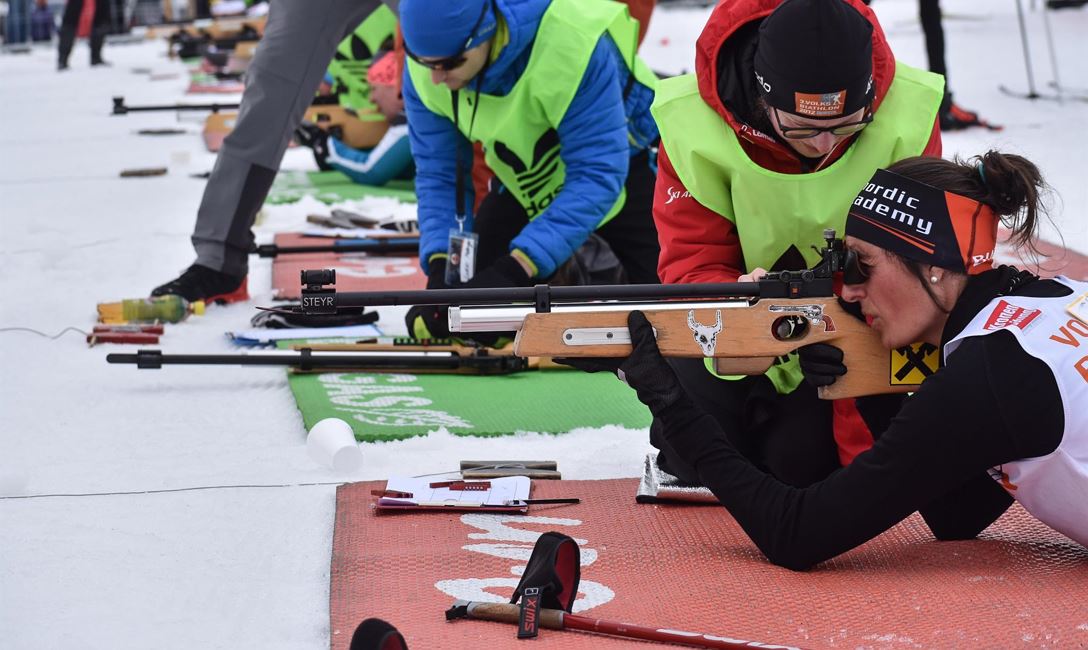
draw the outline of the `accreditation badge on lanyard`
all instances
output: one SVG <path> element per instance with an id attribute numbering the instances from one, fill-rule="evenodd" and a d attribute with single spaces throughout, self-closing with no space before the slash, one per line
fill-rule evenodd
<path id="1" fill-rule="evenodd" d="M 449 237 L 448 256 L 445 277 L 446 285 L 453 286 L 470 281 L 474 277 L 476 253 L 478 245 L 478 235 L 472 231 L 466 232 L 463 228 L 463 218 L 458 218 L 459 227 L 449 229 Z"/>
<path id="2" fill-rule="evenodd" d="M 476 256 L 479 237 L 475 232 L 465 230 L 465 196 L 466 172 L 462 155 L 458 150 L 456 158 L 455 199 L 455 215 L 458 227 L 449 229 L 448 255 L 445 276 L 445 283 L 450 286 L 466 283 L 474 277 Z M 477 80 L 476 101 L 468 100 L 474 105 L 466 138 L 471 143 L 471 135 L 480 98 L 480 88 L 483 83 L 482 79 L 487 69 L 486 63 Z M 459 125 L 459 91 L 455 90 L 451 92 L 453 119 L 454 125 Z"/>

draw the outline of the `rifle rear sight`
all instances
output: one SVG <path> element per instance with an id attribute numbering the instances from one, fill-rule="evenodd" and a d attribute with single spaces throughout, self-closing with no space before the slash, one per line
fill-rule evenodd
<path id="1" fill-rule="evenodd" d="M 330 286 L 335 284 L 335 269 L 321 269 L 317 270 L 302 270 L 300 275 L 303 288 L 301 298 L 301 310 L 307 314 L 337 314 L 336 289 Z"/>

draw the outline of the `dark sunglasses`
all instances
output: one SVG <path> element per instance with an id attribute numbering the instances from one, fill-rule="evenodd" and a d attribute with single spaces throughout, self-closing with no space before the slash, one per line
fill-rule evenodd
<path id="1" fill-rule="evenodd" d="M 482 10 L 467 39 L 461 51 L 451 56 L 439 59 L 424 60 L 415 54 L 407 47 L 407 43 L 404 44 L 406 55 L 421 66 L 431 70 L 438 70 L 448 72 L 458 68 L 466 62 L 467 58 L 464 54 L 468 49 L 478 30 L 487 11 L 488 3 L 485 2 L 482 6 Z"/>
<path id="2" fill-rule="evenodd" d="M 860 261 L 856 252 L 851 249 L 847 249 L 843 264 L 843 274 L 842 278 L 845 285 L 858 285 L 863 284 L 869 280 L 869 266 Z"/>
<path id="3" fill-rule="evenodd" d="M 778 126 L 783 136 L 789 139 L 806 139 L 814 137 L 824 132 L 829 132 L 837 136 L 851 135 L 859 132 L 874 120 L 870 103 L 862 120 L 855 122 L 841 124 L 830 127 L 807 126 L 803 127 L 787 127 L 782 124 L 777 107 L 773 109 Z"/>

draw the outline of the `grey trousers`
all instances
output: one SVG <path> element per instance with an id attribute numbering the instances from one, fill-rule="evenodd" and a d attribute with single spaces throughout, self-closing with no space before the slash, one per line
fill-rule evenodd
<path id="1" fill-rule="evenodd" d="M 310 104 L 339 43 L 379 6 L 381 0 L 278 0 L 271 5 L 265 32 L 246 76 L 246 85 L 234 130 L 225 139 L 203 195 L 192 237 L 198 264 L 234 275 L 246 274 L 248 257 L 254 238 L 250 228 L 269 191 L 293 132 Z M 385 2 L 396 12 L 397 1 Z"/>

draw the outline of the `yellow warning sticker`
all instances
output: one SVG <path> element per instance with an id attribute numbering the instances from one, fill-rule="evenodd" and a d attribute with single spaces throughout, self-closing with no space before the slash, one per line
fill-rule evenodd
<path id="1" fill-rule="evenodd" d="M 939 354 L 939 348 L 929 343 L 915 343 L 910 345 L 891 350 L 891 356 L 890 369 L 891 373 L 890 380 L 890 385 L 913 385 L 920 384 L 923 380 L 937 371 L 940 367 Z"/>

